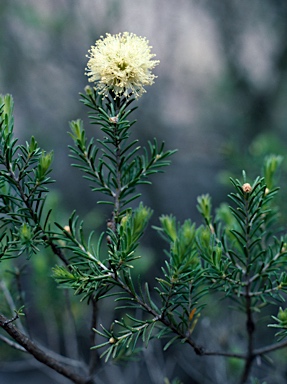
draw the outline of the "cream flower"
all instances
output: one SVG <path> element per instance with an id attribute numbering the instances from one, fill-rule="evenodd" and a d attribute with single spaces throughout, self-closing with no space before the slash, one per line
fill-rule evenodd
<path id="1" fill-rule="evenodd" d="M 87 64 L 86 73 L 90 82 L 95 82 L 95 88 L 103 97 L 107 97 L 111 89 L 117 98 L 123 95 L 128 97 L 132 92 L 137 99 L 145 92 L 144 86 L 153 84 L 154 80 L 157 77 L 150 72 L 160 61 L 151 59 L 156 55 L 151 53 L 151 46 L 146 38 L 139 37 L 132 33 L 125 32 L 114 35 L 106 34 L 105 38 L 102 36 L 89 51 L 89 60 Z"/>

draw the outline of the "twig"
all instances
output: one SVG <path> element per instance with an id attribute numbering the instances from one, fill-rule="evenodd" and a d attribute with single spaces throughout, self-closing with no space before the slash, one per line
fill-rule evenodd
<path id="1" fill-rule="evenodd" d="M 254 350 L 253 353 L 256 356 L 260 356 L 274 351 L 280 349 L 287 347 L 287 341 L 285 340 L 286 341 L 279 342 L 272 345 L 260 348 Z"/>
<path id="2" fill-rule="evenodd" d="M 0 340 L 1 340 L 11 347 L 17 350 L 19 350 L 23 352 L 27 352 L 25 348 L 24 348 L 12 340 L 0 334 Z"/>
<path id="3" fill-rule="evenodd" d="M 246 354 L 234 353 L 230 352 L 212 351 L 204 350 L 203 348 L 203 351 L 202 356 L 219 356 L 232 358 L 245 359 L 246 359 Z"/>
<path id="4" fill-rule="evenodd" d="M 0 288 L 1 288 L 3 292 L 7 303 L 12 314 L 13 313 L 16 308 L 16 306 L 13 299 L 11 294 L 6 284 L 2 279 L 0 282 Z M 19 317 L 18 315 L 18 320 L 17 325 L 20 331 L 25 334 L 26 333 Z"/>
<path id="5" fill-rule="evenodd" d="M 31 336 L 30 328 L 29 323 L 29 317 L 26 310 L 25 303 L 23 295 L 23 292 L 21 280 L 21 273 L 22 271 L 17 268 L 16 269 L 14 275 L 16 280 L 17 288 L 19 296 L 19 300 L 20 304 L 23 309 L 23 313 L 25 318 L 25 325 L 27 333 L 27 334 Z"/>
<path id="6" fill-rule="evenodd" d="M 43 350 L 35 343 L 25 335 L 17 328 L 4 316 L 0 313 L 0 326 L 21 346 L 37 360 L 61 374 L 69 379 L 76 384 L 92 384 L 94 383 L 93 379 L 82 376 L 74 372 L 74 370 L 68 367 L 61 363 Z"/>

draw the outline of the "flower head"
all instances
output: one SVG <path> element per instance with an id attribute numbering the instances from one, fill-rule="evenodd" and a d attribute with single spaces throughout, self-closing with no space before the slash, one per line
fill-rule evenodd
<path id="1" fill-rule="evenodd" d="M 131 92 L 138 99 L 145 91 L 144 86 L 153 84 L 156 77 L 151 71 L 160 61 L 151 59 L 156 55 L 151 53 L 151 46 L 146 38 L 139 37 L 132 33 L 125 32 L 114 35 L 106 34 L 106 37 L 101 37 L 89 51 L 89 60 L 87 64 L 86 73 L 90 82 L 95 82 L 95 88 L 103 97 L 107 97 L 111 89 L 116 97 L 124 96 L 129 97 Z"/>

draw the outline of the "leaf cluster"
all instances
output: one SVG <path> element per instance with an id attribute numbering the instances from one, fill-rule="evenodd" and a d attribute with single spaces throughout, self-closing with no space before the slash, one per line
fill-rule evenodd
<path id="1" fill-rule="evenodd" d="M 46 153 L 40 149 L 34 137 L 24 145 L 17 145 L 17 139 L 14 138 L 13 100 L 10 95 L 0 96 L 0 217 L 1 221 L 0 228 L 0 237 L 1 241 L 0 254 L 0 259 L 15 257 L 26 251 L 30 254 L 37 251 L 39 244 L 43 243 L 43 235 L 48 222 L 49 214 L 43 212 L 46 198 L 47 186 L 52 181 L 49 175 L 51 171 L 52 153 Z"/>
<path id="2" fill-rule="evenodd" d="M 84 131 L 82 121 L 78 120 L 70 122 L 71 133 L 75 146 L 71 148 L 71 157 L 78 161 L 74 166 L 80 168 L 84 173 L 84 177 L 93 182 L 92 187 L 93 191 L 97 191 L 102 193 L 110 198 L 97 202 L 114 205 L 114 200 L 119 200 L 119 211 L 133 200 L 139 197 L 141 194 L 134 193 L 137 186 L 141 184 L 151 184 L 147 177 L 162 170 L 161 168 L 169 165 L 168 157 L 172 155 L 175 151 L 164 151 L 164 142 L 159 146 L 155 138 L 153 142 L 148 142 L 148 149 L 143 148 L 143 154 L 140 153 L 141 148 L 138 144 L 138 140 L 129 141 L 132 126 L 134 125 L 135 121 L 130 122 L 127 118 L 136 108 L 128 109 L 129 105 L 134 101 L 133 97 L 127 100 L 109 100 L 104 103 L 102 99 L 93 91 L 89 88 L 88 92 L 83 97 L 83 101 L 92 111 L 90 115 L 92 124 L 98 125 L 105 136 L 95 142 L 93 137 L 89 142 Z"/>
<path id="3" fill-rule="evenodd" d="M 109 331 L 101 325 L 102 331 L 95 329 L 94 331 L 100 336 L 108 340 L 95 346 L 93 349 L 98 349 L 106 347 L 104 351 L 101 355 L 101 357 L 105 357 L 105 361 L 107 361 L 111 358 L 116 359 L 126 358 L 134 355 L 137 351 L 137 344 L 140 337 L 147 348 L 148 343 L 152 337 L 153 331 L 157 323 L 156 319 L 146 320 L 139 320 L 127 314 L 127 318 L 120 321 L 115 320 L 112 327 Z M 114 331 L 115 326 L 118 330 Z"/>
<path id="4" fill-rule="evenodd" d="M 166 317 L 173 326 L 180 331 L 180 334 L 189 337 L 192 333 L 203 305 L 198 303 L 205 292 L 205 290 L 202 284 L 203 270 L 200 264 L 195 238 L 196 238 L 196 227 L 190 220 L 186 220 L 182 225 L 176 222 L 176 217 L 164 215 L 160 219 L 161 227 L 154 227 L 158 232 L 170 245 L 170 250 L 166 252 L 167 258 L 165 265 L 162 269 L 163 277 L 157 278 L 159 285 L 156 290 L 160 296 L 162 304 L 161 311 L 161 316 Z M 178 334 L 176 338 L 181 338 Z"/>
<path id="5" fill-rule="evenodd" d="M 222 290 L 243 308 L 247 297 L 251 298 L 253 310 L 257 310 L 271 299 L 283 300 L 282 294 L 286 289 L 284 283 L 286 276 L 281 271 L 286 264 L 286 251 L 284 247 L 284 236 L 276 237 L 276 211 L 273 206 L 273 200 L 277 193 L 278 189 L 268 190 L 264 178 L 257 178 L 248 192 L 244 191 L 243 183 L 238 180 L 230 179 L 236 191 L 229 195 L 232 205 L 227 209 L 225 205 L 217 211 L 215 219 L 210 217 L 211 205 L 211 200 L 206 197 L 199 199 L 199 212 L 204 213 L 205 226 L 198 230 L 197 238 L 200 254 L 204 262 L 205 274 L 212 288 Z M 205 205 L 209 205 L 208 210 Z"/>

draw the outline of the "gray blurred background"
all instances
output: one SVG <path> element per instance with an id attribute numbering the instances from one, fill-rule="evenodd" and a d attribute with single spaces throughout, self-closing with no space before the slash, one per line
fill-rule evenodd
<path id="1" fill-rule="evenodd" d="M 101 227 L 109 215 L 107 209 L 96 205 L 98 197 L 89 190 L 89 185 L 76 169 L 71 168 L 67 148 L 70 143 L 68 121 L 81 117 L 85 122 L 86 130 L 90 136 L 99 134 L 96 126 L 89 126 L 86 115 L 87 110 L 79 101 L 79 94 L 88 82 L 84 74 L 88 50 L 102 34 L 128 31 L 148 38 L 160 62 L 154 71 L 158 77 L 154 84 L 138 102 L 139 109 L 133 115 L 138 121 L 134 128 L 134 137 L 139 137 L 142 145 L 155 137 L 165 141 L 168 149 L 179 149 L 172 159 L 172 165 L 149 186 L 142 188 L 142 201 L 154 209 L 153 224 L 158 225 L 158 216 L 163 213 L 174 213 L 180 221 L 189 218 L 199 220 L 195 208 L 197 195 L 210 192 L 215 206 L 224 201 L 229 190 L 228 176 L 241 177 L 241 170 L 245 169 L 251 180 L 260 173 L 262 162 L 266 154 L 273 153 L 284 155 L 286 151 L 287 41 L 287 0 L 70 0 L 0 0 L 0 94 L 12 93 L 15 103 L 15 130 L 20 142 L 25 142 L 33 134 L 45 151 L 53 150 L 55 155 L 53 175 L 57 182 L 53 187 L 55 203 L 60 209 L 62 222 L 74 208 L 86 219 L 91 227 Z M 228 367 L 222 363 L 222 368 L 213 368 L 203 378 L 194 368 L 184 364 L 184 355 L 178 363 L 183 371 L 199 383 L 227 383 Z M 145 245 L 154 257 L 159 243 L 152 230 L 145 240 Z M 155 368 L 143 382 L 129 373 L 130 383 L 141 382 L 161 383 Z M 273 369 L 271 384 L 284 383 L 285 371 L 281 367 L 277 379 Z M 160 372 L 173 366 L 166 361 L 158 363 Z M 285 181 L 286 160 L 283 165 L 282 190 L 286 192 Z M 232 321 L 231 317 L 221 332 L 225 338 Z M 10 372 L 6 363 L 2 370 L 8 372 L 0 383 L 6 383 Z M 162 262 L 161 256 L 156 255 L 155 270 Z M 10 382 L 24 384 L 24 379 L 14 379 Z M 58 382 L 49 377 L 47 383 Z M 42 378 L 35 381 L 45 384 Z M 103 382 L 114 382 L 107 378 Z M 125 377 L 123 383 L 129 382 Z"/>

